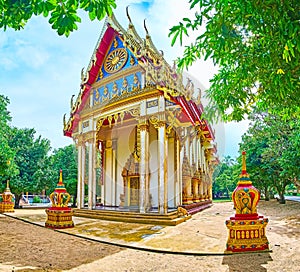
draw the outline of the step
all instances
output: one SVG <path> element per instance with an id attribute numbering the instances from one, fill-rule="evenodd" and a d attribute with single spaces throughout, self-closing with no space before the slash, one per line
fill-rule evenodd
<path id="1" fill-rule="evenodd" d="M 191 218 L 190 214 L 189 216 L 179 217 L 176 211 L 165 215 L 149 213 L 141 214 L 142 213 L 124 212 L 100 210 L 74 209 L 74 216 L 90 218 L 97 219 L 112 221 L 116 221 L 132 223 L 154 224 L 157 225 L 168 225 L 173 226 L 181 223 Z M 176 217 L 175 215 L 176 212 Z"/>

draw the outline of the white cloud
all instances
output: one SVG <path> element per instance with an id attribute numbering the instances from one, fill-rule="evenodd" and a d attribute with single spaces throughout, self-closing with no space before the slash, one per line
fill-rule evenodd
<path id="1" fill-rule="evenodd" d="M 23 62 L 25 66 L 31 67 L 35 69 L 40 68 L 46 65 L 49 58 L 47 51 L 42 48 L 38 46 L 36 47 L 32 45 L 28 45 L 30 46 L 19 46 L 18 50 L 16 52 L 16 57 Z"/>

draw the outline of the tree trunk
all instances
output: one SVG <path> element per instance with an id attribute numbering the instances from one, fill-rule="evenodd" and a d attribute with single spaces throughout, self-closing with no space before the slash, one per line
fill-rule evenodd
<path id="1" fill-rule="evenodd" d="M 268 187 L 265 187 L 264 189 L 265 201 L 269 201 L 270 199 L 270 197 Z"/>
<path id="2" fill-rule="evenodd" d="M 20 208 L 19 204 L 22 194 L 15 194 L 15 203 L 14 207 L 15 209 L 19 209 Z"/>
<path id="3" fill-rule="evenodd" d="M 72 207 L 75 208 L 77 203 L 77 193 L 73 196 L 73 200 Z"/>
<path id="4" fill-rule="evenodd" d="M 280 192 L 279 195 L 279 200 L 278 200 L 280 204 L 285 204 L 286 202 L 284 195 L 284 192 Z"/>

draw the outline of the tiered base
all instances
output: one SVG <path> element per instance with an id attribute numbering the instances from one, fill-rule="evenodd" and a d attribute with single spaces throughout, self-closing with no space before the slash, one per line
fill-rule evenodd
<path id="1" fill-rule="evenodd" d="M 190 215 L 192 215 L 203 210 L 208 208 L 212 206 L 212 201 L 210 200 L 206 200 L 204 201 L 183 205 L 181 206 L 186 209 Z"/>
<path id="2" fill-rule="evenodd" d="M 14 212 L 14 203 L 12 202 L 0 202 L 0 213 L 10 212 Z"/>
<path id="3" fill-rule="evenodd" d="M 69 208 L 65 209 L 54 209 L 48 208 L 50 209 L 46 209 L 47 216 L 47 220 L 45 224 L 45 227 L 56 229 L 59 229 L 70 228 L 74 227 L 74 223 L 72 219 L 73 214 L 74 214 L 73 210 Z"/>
<path id="4" fill-rule="evenodd" d="M 268 219 L 261 216 L 257 216 L 256 218 L 250 219 L 244 219 L 233 217 L 226 221 L 226 225 L 229 230 L 229 235 L 227 243 L 225 252 L 230 253 L 250 251 L 269 251 L 269 243 L 265 234 L 265 228 L 268 222 Z"/>

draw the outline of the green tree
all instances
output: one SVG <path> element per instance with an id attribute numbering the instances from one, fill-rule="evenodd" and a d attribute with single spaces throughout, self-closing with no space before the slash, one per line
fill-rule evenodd
<path id="1" fill-rule="evenodd" d="M 236 187 L 237 186 L 238 178 L 238 166 L 234 160 L 229 156 L 225 156 L 227 157 L 224 157 L 220 164 L 218 164 L 213 174 L 213 195 L 224 195 L 228 198 L 230 198 L 232 193 Z"/>
<path id="2" fill-rule="evenodd" d="M 47 160 L 48 154 L 51 148 L 50 143 L 48 139 L 44 139 L 40 136 L 36 138 L 35 137 L 36 130 L 32 129 L 24 128 L 25 129 L 12 128 L 12 132 L 9 141 L 9 145 L 15 152 L 15 162 L 18 168 L 19 173 L 11 178 L 10 186 L 12 191 L 16 197 L 16 207 L 18 207 L 20 198 L 23 192 L 40 192 L 45 189 L 45 185 L 48 181 L 44 179 L 47 177 L 48 167 Z"/>
<path id="3" fill-rule="evenodd" d="M 300 6 L 298 0 L 291 0 L 287 1 L 277 0 L 260 1 L 254 0 L 241 1 L 237 0 L 189 0 L 191 10 L 195 11 L 195 18 L 185 18 L 177 25 L 172 27 L 169 34 L 172 38 L 172 46 L 178 39 L 182 45 L 185 35 L 196 34 L 194 42 L 185 47 L 183 58 L 178 59 L 178 65 L 181 69 L 190 67 L 197 59 L 202 58 L 206 59 L 211 58 L 220 69 L 211 80 L 211 86 L 207 92 L 210 102 L 209 108 L 211 117 L 216 111 L 225 120 L 241 120 L 251 112 L 254 107 L 287 117 L 291 115 L 296 116 L 300 114 L 299 80 L 300 76 Z"/>
<path id="4" fill-rule="evenodd" d="M 266 117 L 265 121 L 267 125 L 266 134 L 269 135 L 268 145 L 264 151 L 263 156 L 264 162 L 268 162 L 271 167 L 268 169 L 270 174 L 273 178 L 273 184 L 279 196 L 279 203 L 285 203 L 284 195 L 286 191 L 286 187 L 291 184 L 296 180 L 299 180 L 300 176 L 300 156 L 299 152 L 300 148 L 299 140 L 300 128 L 300 119 L 295 118 L 291 118 L 288 120 L 282 120 L 280 117 L 271 115 Z"/>
<path id="5" fill-rule="evenodd" d="M 51 162 L 51 168 L 54 172 L 53 178 L 55 182 L 54 186 L 58 183 L 59 171 L 62 170 L 63 178 L 63 182 L 69 194 L 73 195 L 73 207 L 76 203 L 77 193 L 77 153 L 76 149 L 74 145 L 68 145 L 68 146 L 60 148 L 54 150 L 50 158 Z"/>
<path id="6" fill-rule="evenodd" d="M 78 15 L 78 11 L 82 10 L 88 13 L 91 20 L 97 19 L 101 20 L 108 14 L 112 14 L 112 9 L 116 8 L 115 0 L 59 0 L 36 0 L 32 1 L 28 0 L 0 0 L 0 28 L 6 29 L 11 28 L 18 30 L 22 29 L 31 17 L 42 15 L 45 17 L 49 18 L 49 22 L 53 29 L 55 29 L 59 35 L 69 36 L 70 32 L 78 29 L 78 25 L 81 21 L 81 19 Z"/>
<path id="7" fill-rule="evenodd" d="M 299 180 L 300 174 L 300 156 L 299 152 L 300 144 L 299 140 L 300 128 L 299 118 L 291 118 L 287 120 L 275 115 L 257 113 L 253 117 L 254 122 L 242 138 L 242 142 L 239 148 L 247 150 L 247 165 L 251 174 L 251 177 L 257 187 L 265 193 L 266 197 L 271 188 L 274 188 L 278 194 L 280 203 L 285 203 L 284 194 L 287 186 L 295 182 L 295 180 Z"/>
<path id="8" fill-rule="evenodd" d="M 11 120 L 11 118 L 7 109 L 8 103 L 9 105 L 9 100 L 8 98 L 3 96 L 4 95 L 0 95 L 0 128 L 1 126 L 0 133 L 0 180 L 6 184 L 5 181 L 15 174 L 17 170 L 14 161 L 15 152 L 14 151 L 9 145 L 8 143 L 10 135 L 11 129 L 9 123 Z M 2 187 L 0 183 L 0 189 Z"/>
<path id="9" fill-rule="evenodd" d="M 270 195 L 272 192 L 273 184 L 271 178 L 268 174 L 266 167 L 263 167 L 263 153 L 265 148 L 267 147 L 266 138 L 265 138 L 257 132 L 254 135 L 244 134 L 242 138 L 242 142 L 240 145 L 240 151 L 247 150 L 247 157 L 246 161 L 247 167 L 247 171 L 254 186 L 262 192 L 266 201 L 270 201 Z"/>

